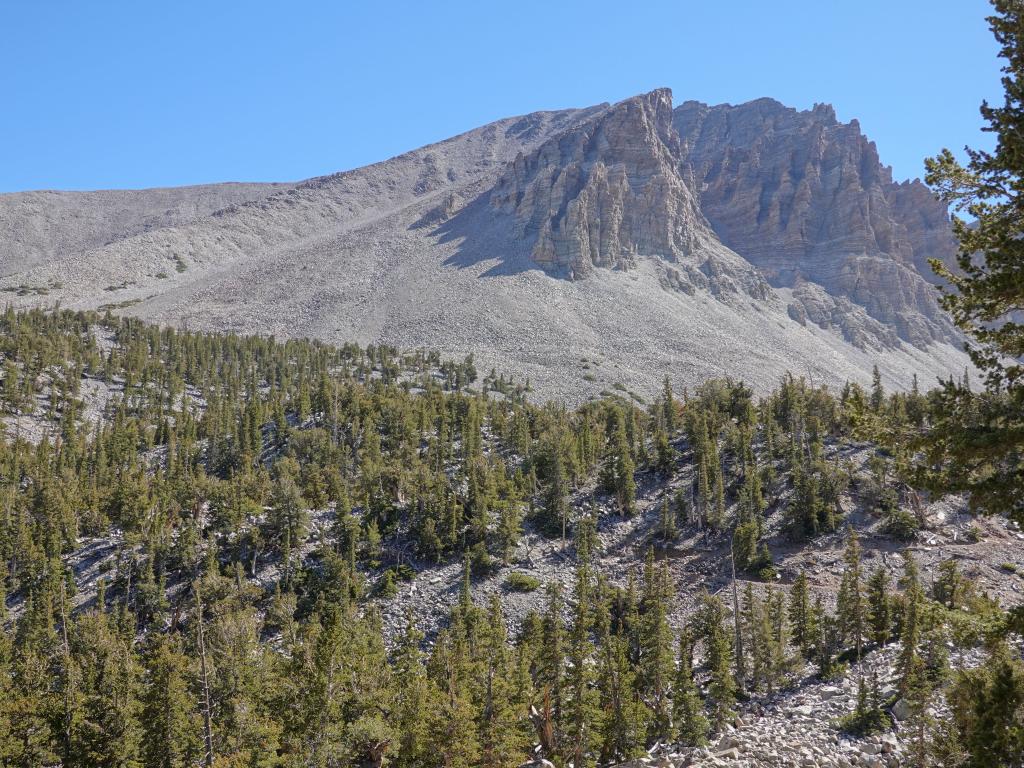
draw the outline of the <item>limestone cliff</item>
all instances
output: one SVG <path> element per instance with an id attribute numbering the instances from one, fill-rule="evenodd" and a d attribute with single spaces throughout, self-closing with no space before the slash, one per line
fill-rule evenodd
<path id="1" fill-rule="evenodd" d="M 520 154 L 491 191 L 491 204 L 498 210 L 515 215 L 518 236 L 534 237 L 533 258 L 543 268 L 572 277 L 583 277 L 595 267 L 625 268 L 637 254 L 654 255 L 673 261 L 694 251 L 696 244 L 713 238 L 692 193 L 683 181 L 679 138 L 672 126 L 671 91 L 661 89 L 611 106 L 587 122 L 552 139 L 527 156 Z"/>
<path id="2" fill-rule="evenodd" d="M 945 209 L 919 181 L 893 183 L 890 169 L 881 164 L 875 145 L 862 134 L 858 122 L 840 123 L 829 105 L 817 105 L 807 112 L 788 108 L 769 98 L 744 104 L 711 106 L 689 100 L 674 111 L 674 123 L 684 144 L 687 163 L 699 193 L 701 210 L 724 243 L 761 269 L 773 286 L 797 288 L 808 282 L 821 286 L 834 302 L 845 299 L 864 309 L 871 317 L 891 327 L 899 337 L 921 348 L 936 340 L 956 340 L 956 332 L 938 305 L 927 258 L 952 259 L 955 250 Z M 822 317 L 821 291 L 794 290 L 794 313 Z M 818 298 L 808 304 L 800 298 L 812 295 Z"/>

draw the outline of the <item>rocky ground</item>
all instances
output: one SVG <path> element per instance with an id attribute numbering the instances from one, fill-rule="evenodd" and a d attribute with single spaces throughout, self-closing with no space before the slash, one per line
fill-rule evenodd
<path id="1" fill-rule="evenodd" d="M 901 724 L 907 713 L 901 702 L 892 707 L 894 730 L 861 739 L 839 732 L 838 721 L 855 707 L 859 677 L 877 675 L 884 700 L 895 699 L 897 647 L 873 651 L 836 681 L 820 682 L 809 664 L 788 688 L 771 696 L 757 695 L 740 707 L 737 718 L 704 749 L 686 750 L 669 745 L 657 745 L 647 758 L 624 765 L 665 767 L 700 766 L 843 768 L 893 768 L 902 765 L 911 739 Z M 1023 532 L 1005 520 L 976 518 L 968 514 L 963 499 L 951 496 L 926 505 L 928 526 L 912 542 L 900 543 L 880 532 L 880 521 L 863 511 L 852 493 L 843 499 L 849 522 L 859 534 L 866 570 L 884 566 L 895 579 L 902 570 L 901 550 L 912 550 L 927 590 L 941 563 L 952 558 L 981 591 L 1008 607 L 1022 604 Z M 613 583 L 623 584 L 631 570 L 638 575 L 645 548 L 653 544 L 668 562 L 677 593 L 671 621 L 678 626 L 694 608 L 700 589 L 718 592 L 730 602 L 731 588 L 727 545 L 692 533 L 665 548 L 655 534 L 662 498 L 692 480 L 684 472 L 667 484 L 652 476 L 640 479 L 636 516 L 625 520 L 613 515 L 588 487 L 577 494 L 576 505 L 594 505 L 603 512 L 598 530 L 602 549 L 596 564 Z M 505 580 L 512 570 L 528 574 L 544 582 L 559 580 L 570 596 L 574 568 L 572 555 L 560 542 L 529 533 L 516 552 L 515 562 L 473 585 L 474 600 L 481 604 L 492 594 L 500 595 L 512 633 L 527 611 L 543 609 L 543 593 L 510 593 Z M 401 585 L 399 594 L 381 605 L 389 632 L 400 632 L 410 608 L 428 633 L 440 626 L 457 597 L 462 577 L 461 563 L 423 567 L 412 584 Z M 833 605 L 841 577 L 845 534 L 836 532 L 805 546 L 789 545 L 779 535 L 771 541 L 779 585 L 784 591 L 801 570 L 807 573 L 813 590 Z M 952 668 L 976 666 L 983 659 L 982 649 L 954 650 L 951 645 Z M 842 451 L 862 471 L 870 450 L 866 445 L 830 446 L 829 451 Z M 933 715 L 944 706 L 936 700 Z"/>
<path id="2" fill-rule="evenodd" d="M 874 672 L 887 690 L 894 681 L 892 649 L 872 653 L 838 681 L 820 682 L 809 668 L 802 671 L 788 688 L 770 697 L 755 697 L 741 707 L 736 720 L 705 749 L 687 751 L 659 744 L 644 764 L 670 767 L 693 765 L 780 766 L 898 766 L 907 747 L 896 710 L 896 731 L 867 739 L 850 739 L 839 732 L 836 721 L 853 709 L 859 675 Z M 825 445 L 826 458 L 851 465 L 854 478 L 841 501 L 846 523 L 859 533 L 866 571 L 881 565 L 895 577 L 902 569 L 901 551 L 913 551 L 927 589 L 942 563 L 952 558 L 978 588 L 1007 608 L 1023 603 L 1024 533 L 1004 520 L 971 517 L 962 498 L 950 497 L 921 502 L 924 527 L 911 542 L 898 542 L 881 532 L 881 521 L 866 509 L 862 486 L 874 448 L 866 443 L 834 442 Z M 692 464 L 685 443 L 679 439 L 677 468 L 671 479 L 651 471 L 637 473 L 636 515 L 625 519 L 614 512 L 610 501 L 591 484 L 573 490 L 572 507 L 597 513 L 599 549 L 595 564 L 612 583 L 623 585 L 631 573 L 638 575 L 648 546 L 668 564 L 676 594 L 670 621 L 678 628 L 694 608 L 701 589 L 720 594 L 730 603 L 732 584 L 727 541 L 687 527 L 674 542 L 660 540 L 657 529 L 662 503 L 693 484 Z M 410 610 L 430 641 L 445 622 L 458 595 L 463 575 L 462 562 L 428 563 L 415 558 L 411 544 L 399 537 L 386 543 L 382 568 L 399 563 L 410 565 L 416 576 L 409 582 L 399 582 L 396 596 L 377 599 L 388 641 L 403 631 Z M 519 592 L 509 589 L 508 578 L 514 571 L 531 577 L 541 584 L 560 581 L 571 599 L 575 561 L 571 543 L 543 537 L 528 525 L 508 564 L 472 584 L 473 601 L 484 605 L 491 595 L 499 596 L 512 635 L 529 611 L 544 610 L 545 591 Z M 841 577 L 845 530 L 825 535 L 804 546 L 787 541 L 780 530 L 781 511 L 787 501 L 785 491 L 769 511 L 767 527 L 778 588 L 786 590 L 800 572 L 807 573 L 812 588 L 828 603 L 833 603 Z M 77 591 L 70 599 L 75 610 L 93 603 L 100 577 L 110 584 L 137 550 L 115 531 L 102 538 L 84 539 L 67 560 L 74 572 Z M 119 381 L 82 380 L 83 418 L 94 422 L 122 389 Z M 45 386 L 34 413 L 8 425 L 39 438 L 55 427 L 47 418 L 48 404 Z M 301 552 L 312 559 L 335 514 L 331 508 L 310 510 L 310 535 Z M 263 561 L 251 583 L 269 595 L 278 576 L 278 564 L 269 557 Z M 980 650 L 954 653 L 953 666 L 970 666 L 980 661 Z M 16 594 L 7 601 L 12 617 L 17 618 L 22 607 Z M 366 572 L 367 585 L 372 591 L 384 570 Z M 172 601 L 183 585 L 168 584 Z M 100 343 L 107 351 L 114 340 L 104 335 Z"/>
<path id="3" fill-rule="evenodd" d="M 877 674 L 886 700 L 894 693 L 895 646 L 870 653 L 838 680 L 821 682 L 810 666 L 798 673 L 787 688 L 770 696 L 757 695 L 740 706 L 737 717 L 704 749 L 686 750 L 670 745 L 656 745 L 647 759 L 626 764 L 667 767 L 724 765 L 747 768 L 798 766 L 890 768 L 901 765 L 909 741 L 901 726 L 900 706 L 893 707 L 894 731 L 858 740 L 841 733 L 836 723 L 854 708 L 859 676 Z M 866 571 L 882 565 L 895 577 L 902 569 L 901 551 L 910 548 L 919 564 L 926 589 L 941 563 L 952 558 L 979 589 L 1008 608 L 1023 603 L 1024 533 L 1005 520 L 976 518 L 967 513 L 963 499 L 948 497 L 925 504 L 926 527 L 912 541 L 900 543 L 880 532 L 880 521 L 863 509 L 856 479 L 864 475 L 872 448 L 865 444 L 827 444 L 826 453 L 852 462 L 855 478 L 842 502 L 848 524 L 859 532 Z M 693 480 L 682 442 L 676 444 L 681 453 L 679 471 L 669 480 L 652 472 L 638 473 L 637 514 L 627 519 L 613 513 L 609 502 L 592 485 L 575 490 L 572 505 L 598 512 L 600 551 L 595 564 L 612 583 L 624 584 L 630 572 L 638 576 L 645 552 L 650 545 L 668 563 L 676 594 L 671 621 L 678 628 L 695 606 L 701 589 L 719 593 L 731 603 L 731 582 L 727 543 L 688 528 L 680 539 L 666 544 L 656 533 L 662 501 L 681 488 L 688 489 Z M 400 539 L 390 542 L 384 551 L 384 566 L 404 562 L 416 571 L 412 582 L 399 582 L 396 596 L 377 599 L 388 639 L 403 631 L 410 610 L 430 642 L 457 599 L 464 572 L 460 561 L 435 564 L 420 562 Z M 532 576 L 542 584 L 559 581 L 570 599 L 575 566 L 571 543 L 543 537 L 528 527 L 510 562 L 486 578 L 474 580 L 471 594 L 479 605 L 498 594 L 512 634 L 529 611 L 544 610 L 545 591 L 519 592 L 510 590 L 507 580 L 512 571 Z M 778 530 L 779 506 L 769 513 L 769 531 L 778 587 L 785 591 L 799 572 L 808 573 L 811 588 L 832 604 L 841 578 L 845 534 L 839 531 L 802 546 L 787 542 Z M 136 551 L 115 532 L 106 537 L 82 540 L 78 549 L 67 557 L 78 586 L 71 603 L 76 610 L 93 603 L 100 577 L 110 583 Z M 333 509 L 311 510 L 311 536 L 302 549 L 304 557 L 313 557 L 320 539 L 332 520 Z M 267 559 L 251 582 L 269 594 L 278 575 L 278 563 Z M 951 651 L 953 667 L 973 666 L 982 660 L 981 649 Z M 16 595 L 7 604 L 16 619 L 22 607 Z M 380 570 L 366 574 L 370 590 L 382 574 Z M 105 391 L 90 407 L 100 409 Z M 180 585 L 169 584 L 172 599 Z"/>
<path id="4" fill-rule="evenodd" d="M 914 553 L 927 589 L 942 562 L 953 558 L 962 572 L 973 580 L 980 590 L 1007 607 L 1024 603 L 1024 535 L 1015 524 L 999 519 L 978 518 L 968 513 L 963 498 L 948 497 L 934 501 L 925 508 L 929 527 L 910 542 L 897 542 L 881 531 L 882 521 L 863 510 L 855 492 L 848 492 L 841 502 L 847 513 L 846 523 L 858 531 L 866 572 L 882 565 L 895 581 L 903 567 L 900 552 L 907 548 Z M 576 507 L 597 510 L 600 551 L 595 563 L 612 584 L 624 585 L 631 570 L 638 577 L 647 547 L 654 547 L 656 556 L 667 560 L 677 593 L 672 622 L 679 626 L 695 606 L 701 588 L 732 599 L 728 541 L 689 529 L 678 539 L 667 544 L 658 537 L 657 528 L 662 501 L 673 498 L 677 489 L 690 487 L 693 478 L 689 468 L 685 467 L 668 482 L 653 473 L 638 475 L 637 515 L 625 519 L 612 512 L 611 504 L 590 486 L 576 490 L 573 501 Z M 481 605 L 493 594 L 500 595 L 512 633 L 528 611 L 543 607 L 543 592 L 520 593 L 509 590 L 506 580 L 511 572 L 524 573 L 544 583 L 560 581 L 570 595 L 575 567 L 571 544 L 544 537 L 528 528 L 508 565 L 498 568 L 492 576 L 473 582 L 473 598 Z M 382 604 L 385 624 L 393 633 L 401 630 L 410 609 L 428 635 L 444 622 L 461 586 L 463 571 L 461 561 L 437 565 L 418 561 L 406 552 L 403 558 L 418 571 L 412 583 L 399 584 L 398 595 Z M 769 515 L 770 544 L 779 587 L 786 589 L 801 571 L 807 574 L 810 587 L 832 605 L 841 579 L 845 530 L 819 537 L 808 546 L 790 543 L 779 529 L 781 510 Z M 828 447 L 854 461 L 861 474 L 871 449 L 865 445 Z"/>
<path id="5" fill-rule="evenodd" d="M 809 674 L 797 686 L 769 697 L 759 698 L 743 706 L 735 719 L 708 747 L 678 751 L 670 745 L 654 747 L 650 757 L 621 764 L 620 768 L 648 766 L 659 768 L 683 768 L 687 766 L 730 766 L 734 768 L 892 768 L 905 765 L 912 735 L 906 731 L 906 705 L 896 697 L 897 674 L 895 670 L 898 648 L 892 646 L 872 653 L 861 663 L 852 665 L 848 673 L 839 681 L 821 682 Z M 896 703 L 889 708 L 895 724 L 894 731 L 858 738 L 840 732 L 836 724 L 856 706 L 858 682 L 861 674 L 868 678 L 877 674 L 884 700 L 895 699 Z M 958 668 L 974 667 L 983 659 L 980 650 L 952 655 L 951 663 Z M 931 709 L 932 714 L 939 714 L 943 704 L 937 700 Z"/>

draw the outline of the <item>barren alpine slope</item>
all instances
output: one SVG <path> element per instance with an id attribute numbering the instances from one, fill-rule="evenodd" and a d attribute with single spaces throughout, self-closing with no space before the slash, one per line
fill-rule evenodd
<path id="1" fill-rule="evenodd" d="M 0 274 L 11 275 L 58 258 L 86 252 L 143 232 L 189 223 L 227 206 L 261 198 L 293 186 L 289 184 L 228 183 L 176 188 L 82 192 L 43 191 L 0 195 Z"/>
<path id="2" fill-rule="evenodd" d="M 183 190 L 166 201 L 154 192 L 123 193 L 122 207 L 90 198 L 30 193 L 0 197 L 0 286 L 14 304 L 106 307 L 156 321 L 193 327 L 437 349 L 448 356 L 475 354 L 479 367 L 506 370 L 544 396 L 578 402 L 614 387 L 649 396 L 668 374 L 679 387 L 724 374 L 742 378 L 763 391 L 789 369 L 821 383 L 866 382 L 875 363 L 891 387 L 907 387 L 916 373 L 923 387 L 967 364 L 954 331 L 939 309 L 920 267 L 927 255 L 946 256 L 946 223 L 929 198 L 875 185 L 877 160 L 856 124 L 820 127 L 816 114 L 781 111 L 807 130 L 778 131 L 777 122 L 746 120 L 744 132 L 714 131 L 715 121 L 703 117 L 698 133 L 692 104 L 673 111 L 670 92 L 662 89 L 615 104 L 506 119 L 375 165 L 280 188 L 247 185 Z M 765 159 L 807 149 L 810 184 L 792 200 L 789 183 L 779 183 L 771 162 L 723 163 L 715 157 L 752 151 L 738 140 L 760 148 Z M 753 214 L 758 225 L 739 237 L 747 207 L 729 210 L 728 201 L 746 197 L 787 216 Z M 872 238 L 830 236 L 849 230 L 870 232 Z M 822 206 L 839 188 L 843 205 Z M 902 215 L 899 236 L 882 237 Z M 881 221 L 878 200 L 892 202 Z M 852 184 L 851 163 L 861 174 Z"/>

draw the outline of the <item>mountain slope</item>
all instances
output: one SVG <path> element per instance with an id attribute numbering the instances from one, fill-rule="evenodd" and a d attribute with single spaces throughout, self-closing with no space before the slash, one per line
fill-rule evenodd
<path id="1" fill-rule="evenodd" d="M 246 184 L 230 183 L 175 188 L 81 192 L 40 191 L 0 195 L 0 275 L 9 275 L 58 258 L 89 251 L 144 232 L 186 224 L 226 207 L 262 198 L 292 186 L 288 184 Z"/>
<path id="2" fill-rule="evenodd" d="M 742 378 L 764 391 L 789 370 L 828 384 L 868 380 L 877 363 L 888 386 L 906 387 L 915 373 L 926 383 L 967 363 L 938 308 L 914 261 L 942 240 L 940 224 L 909 195 L 886 189 L 917 251 L 869 251 L 866 262 L 885 281 L 898 277 L 863 295 L 857 284 L 817 267 L 818 251 L 789 245 L 788 230 L 759 250 L 757 237 L 738 237 L 723 201 L 692 181 L 717 143 L 709 140 L 697 148 L 691 127 L 663 89 L 615 104 L 506 119 L 372 166 L 308 181 L 186 221 L 132 234 L 105 245 L 59 254 L 0 281 L 16 304 L 111 307 L 155 321 L 203 328 L 439 349 L 445 356 L 476 354 L 478 366 L 499 368 L 529 381 L 540 394 L 578 402 L 614 387 L 649 396 L 668 374 L 680 387 L 723 374 Z M 759 188 L 769 207 L 790 205 L 779 184 L 774 192 L 743 165 L 730 169 L 739 187 Z M 857 247 L 832 260 L 844 266 Z"/>
<path id="3" fill-rule="evenodd" d="M 933 341 L 955 341 L 957 336 L 948 318 L 938 307 L 927 258 L 951 262 L 956 251 L 944 206 L 918 181 L 893 183 L 890 169 L 881 165 L 875 145 L 861 134 L 858 122 L 839 123 L 831 106 L 817 104 L 812 111 L 799 112 L 766 98 L 737 106 L 721 105 L 713 107 L 690 101 L 675 109 L 674 123 L 687 147 L 687 161 L 700 192 L 701 208 L 724 243 L 758 266 L 773 285 L 794 288 L 794 313 L 828 327 L 836 305 L 831 296 L 849 299 L 886 327 L 879 340 L 892 344 L 891 330 L 913 345 L 926 346 Z M 847 331 L 850 340 L 861 344 L 864 340 Z"/>

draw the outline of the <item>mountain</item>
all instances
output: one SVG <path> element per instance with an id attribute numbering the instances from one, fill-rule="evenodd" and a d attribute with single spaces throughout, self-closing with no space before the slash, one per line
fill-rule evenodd
<path id="1" fill-rule="evenodd" d="M 937 307 L 927 259 L 936 258 L 951 264 L 956 251 L 945 208 L 919 180 L 894 184 L 890 169 L 881 165 L 875 145 L 861 134 L 858 122 L 839 123 L 831 106 L 819 105 L 802 113 L 766 98 L 742 105 L 709 106 L 687 101 L 674 112 L 674 124 L 687 147 L 687 162 L 700 193 L 701 208 L 724 243 L 759 267 L 773 286 L 793 289 L 793 314 L 827 327 L 836 321 L 850 341 L 860 344 L 867 341 L 846 323 L 850 309 L 839 305 L 846 298 L 882 325 L 870 324 L 865 328 L 879 343 L 894 344 L 893 334 L 921 348 L 934 341 L 954 341 L 957 337 L 948 317 Z"/>
<path id="2" fill-rule="evenodd" d="M 12 274 L 61 257 L 92 250 L 139 233 L 188 223 L 228 206 L 264 197 L 291 186 L 286 184 L 250 184 L 228 183 L 159 189 L 76 192 L 45 191 L 0 195 L 0 242 L 3 248 L 3 258 L 0 262 L 0 274 Z"/>
<path id="3" fill-rule="evenodd" d="M 967 364 L 959 338 L 937 304 L 923 265 L 928 257 L 949 258 L 952 246 L 945 214 L 920 183 L 895 184 L 856 123 L 838 124 L 830 107 L 800 113 L 765 99 L 738 107 L 672 106 L 671 92 L 661 89 L 614 104 L 509 118 L 371 166 L 280 187 L 246 185 L 165 192 L 94 193 L 128 201 L 119 206 L 101 198 L 25 193 L 0 196 L 0 286 L 15 304 L 105 307 L 159 322 L 203 328 L 435 349 L 448 356 L 476 355 L 477 364 L 528 379 L 538 394 L 578 402 L 613 388 L 648 397 L 668 374 L 679 387 L 730 374 L 766 391 L 788 370 L 822 383 L 867 382 L 876 363 L 891 387 L 907 387 L 915 373 L 924 385 Z"/>

